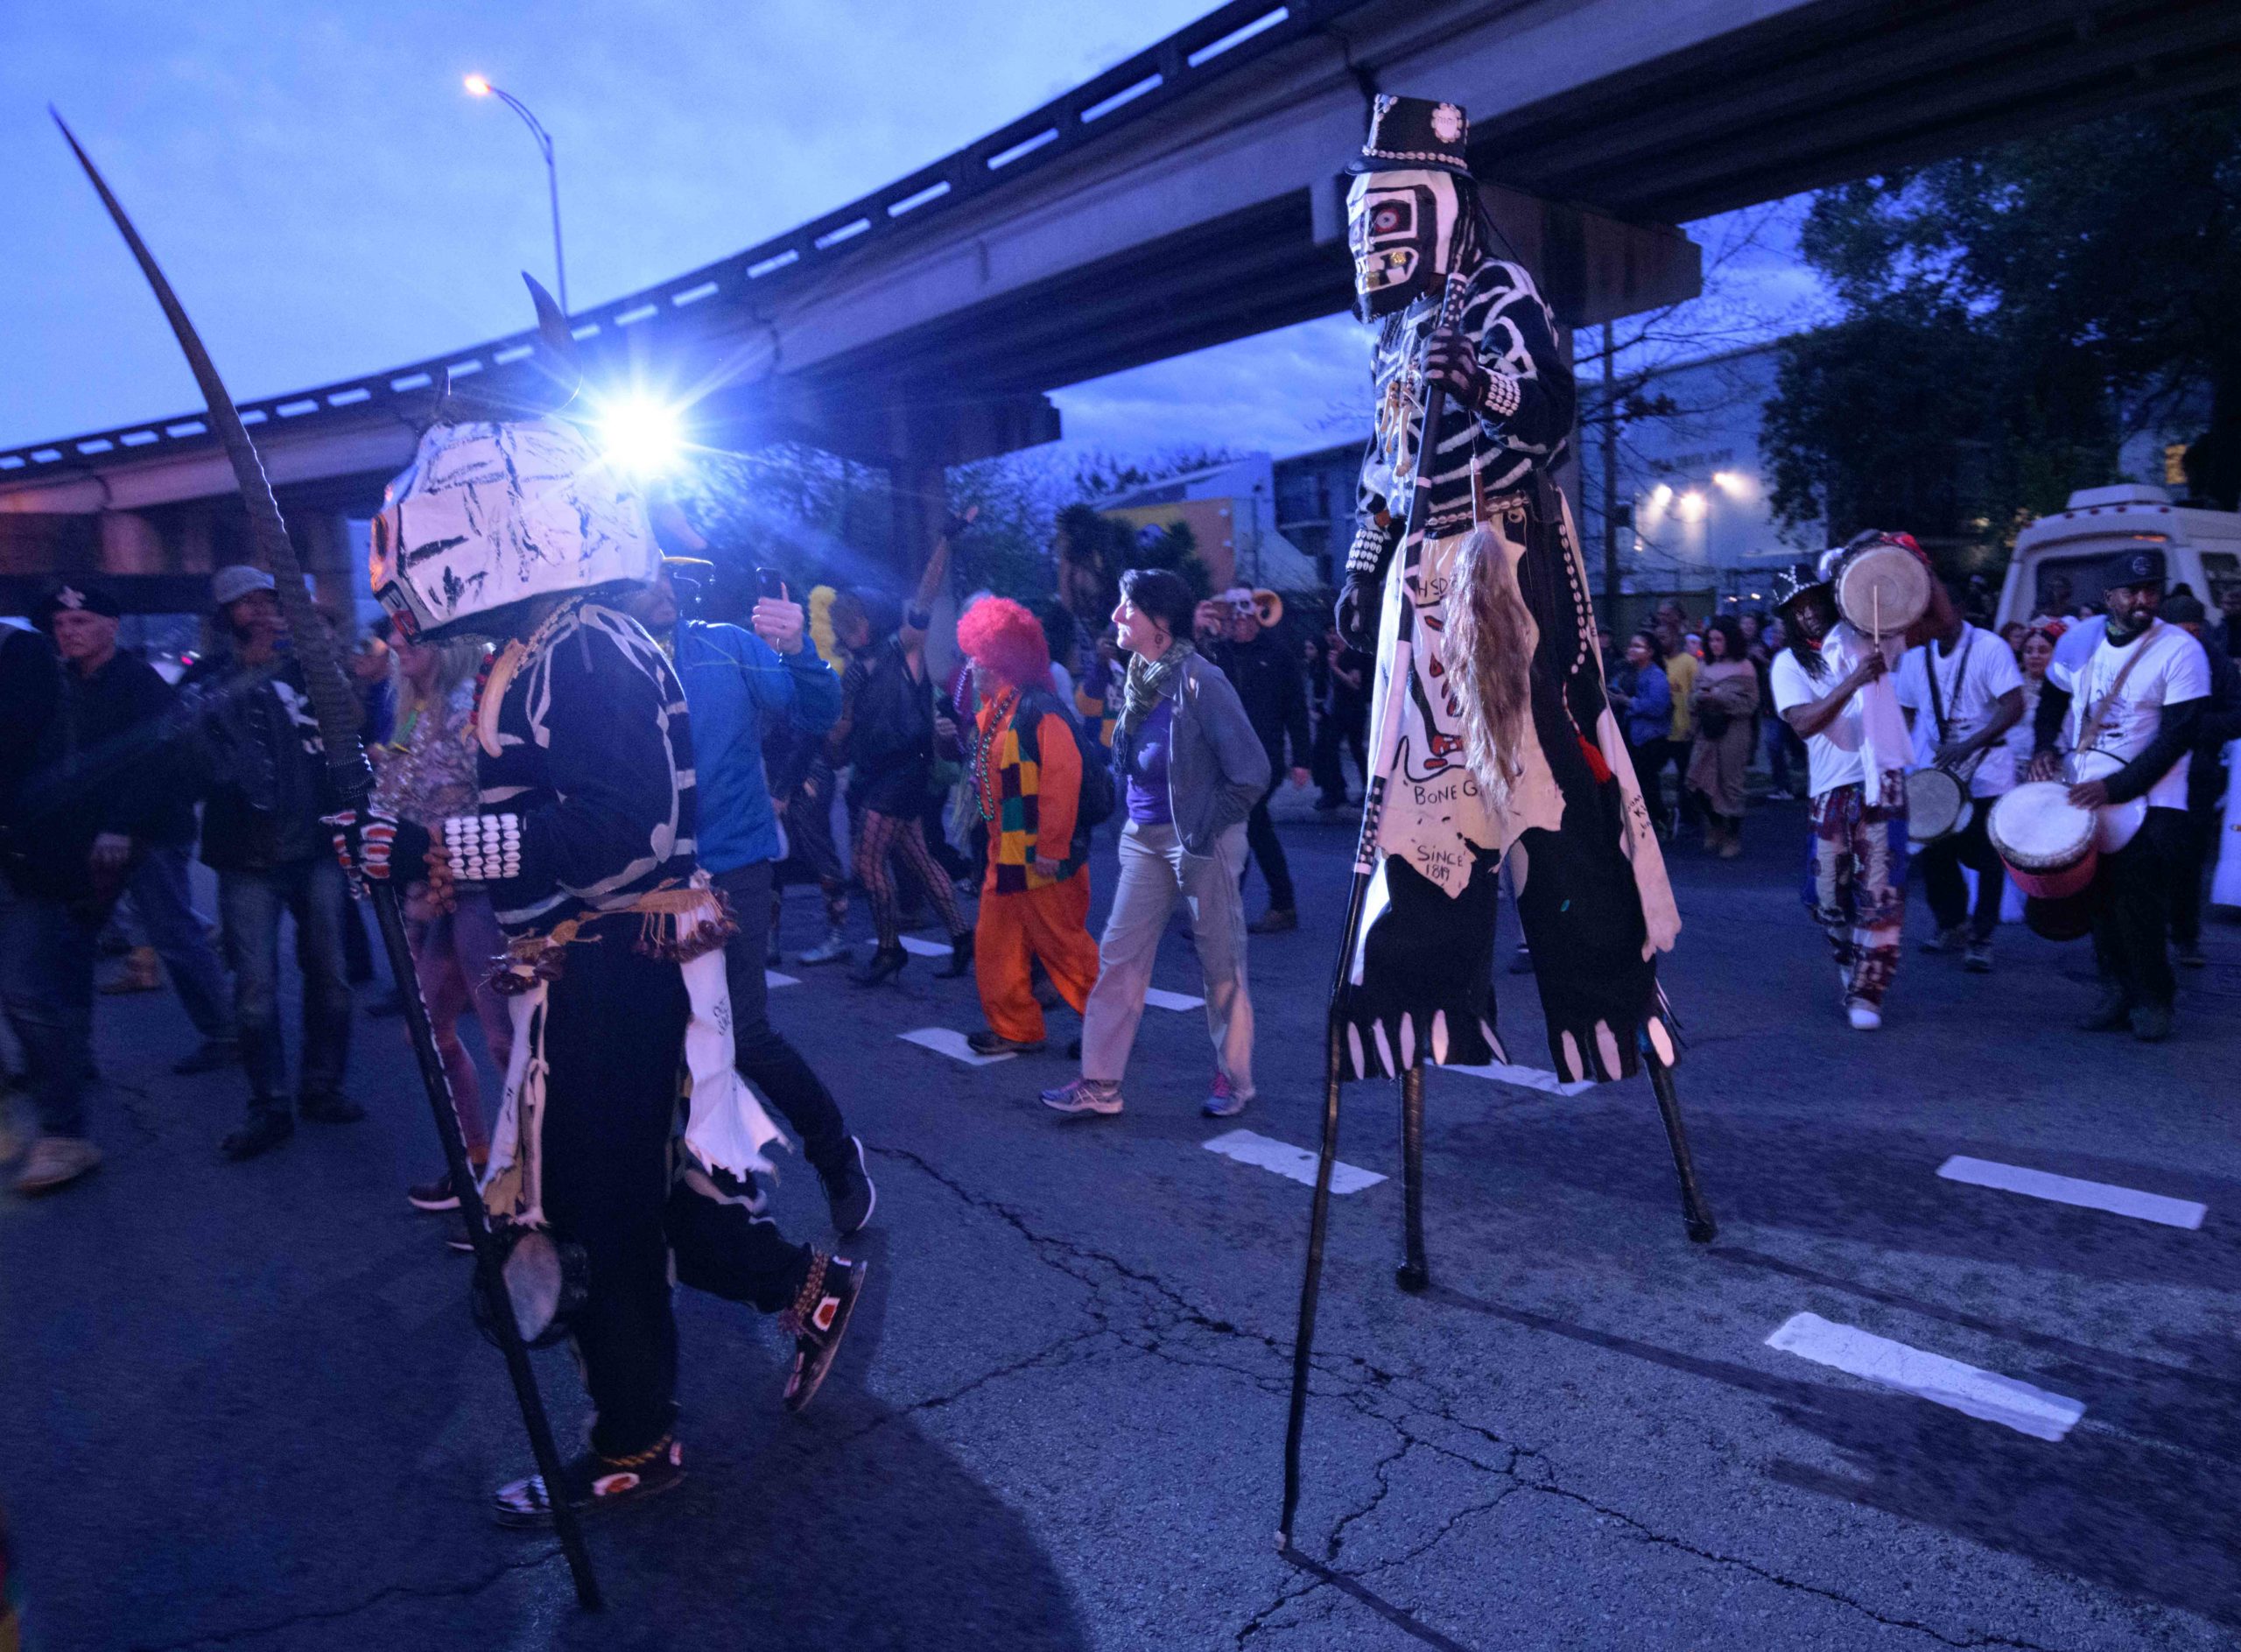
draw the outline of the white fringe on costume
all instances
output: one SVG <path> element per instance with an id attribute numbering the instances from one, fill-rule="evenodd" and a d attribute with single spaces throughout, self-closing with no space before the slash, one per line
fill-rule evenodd
<path id="1" fill-rule="evenodd" d="M 775 1173 L 763 1149 L 790 1146 L 735 1067 L 732 1016 L 723 951 L 720 947 L 678 964 L 691 1003 L 684 1047 L 689 1111 L 683 1142 L 692 1159 L 706 1170 L 722 1171 L 751 1186 L 754 1173 Z M 509 999 L 515 1039 L 481 1194 L 491 1216 L 535 1228 L 544 1227 L 538 1148 L 550 1069 L 544 1051 L 550 984 L 543 981 Z"/>

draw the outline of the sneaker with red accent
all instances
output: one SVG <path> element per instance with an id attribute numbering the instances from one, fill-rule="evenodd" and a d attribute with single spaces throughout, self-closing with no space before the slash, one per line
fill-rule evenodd
<path id="1" fill-rule="evenodd" d="M 796 1357 L 783 1391 L 783 1404 L 790 1412 L 799 1412 L 811 1402 L 828 1374 L 863 1288 L 868 1264 L 813 1252 L 811 1267 L 795 1302 L 779 1315 L 781 1328 L 796 1339 Z"/>
<path id="2" fill-rule="evenodd" d="M 665 1436 L 645 1451 L 625 1458 L 611 1458 L 588 1452 L 568 1464 L 562 1473 L 570 1504 L 580 1514 L 599 1512 L 660 1494 L 682 1483 L 681 1444 L 672 1436 Z M 553 1508 L 542 1474 L 534 1474 L 501 1487 L 493 1495 L 492 1515 L 498 1524 L 516 1528 L 551 1527 Z"/>
<path id="3" fill-rule="evenodd" d="M 1212 1079 L 1208 1098 L 1203 1105 L 1202 1112 L 1207 1117 L 1222 1118 L 1236 1116 L 1244 1111 L 1247 1104 L 1245 1100 L 1236 1095 L 1233 1084 L 1226 1073 L 1217 1068 Z"/>

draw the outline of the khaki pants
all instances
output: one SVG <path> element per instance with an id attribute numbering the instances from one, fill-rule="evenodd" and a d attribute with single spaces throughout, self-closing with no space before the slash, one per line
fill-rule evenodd
<path id="1" fill-rule="evenodd" d="M 1238 822 L 1222 833 L 1211 856 L 1186 854 L 1172 826 L 1129 822 L 1120 840 L 1118 886 L 1099 947 L 1100 972 L 1084 1013 L 1082 1073 L 1087 1079 L 1117 1083 L 1124 1078 L 1161 939 L 1177 896 L 1187 903 L 1203 973 L 1207 1022 L 1218 1065 L 1240 1099 L 1252 1099 L 1253 1014 L 1247 979 L 1247 944 L 1240 878 L 1247 852 L 1246 826 Z"/>

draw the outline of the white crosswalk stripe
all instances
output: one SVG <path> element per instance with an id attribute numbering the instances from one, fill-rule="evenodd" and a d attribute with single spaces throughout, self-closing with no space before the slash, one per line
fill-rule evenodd
<path id="1" fill-rule="evenodd" d="M 1766 1339 L 1767 1346 L 2045 1441 L 2061 1441 L 2084 1414 L 2084 1403 L 2020 1381 L 1803 1311 L 1794 1316 Z"/>

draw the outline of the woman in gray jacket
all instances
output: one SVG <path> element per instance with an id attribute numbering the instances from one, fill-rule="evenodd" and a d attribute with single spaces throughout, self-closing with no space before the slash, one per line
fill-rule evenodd
<path id="1" fill-rule="evenodd" d="M 1084 1010 L 1081 1077 L 1041 1096 L 1043 1104 L 1061 1113 L 1112 1114 L 1122 1111 L 1120 1084 L 1142 1015 L 1158 946 L 1178 895 L 1188 903 L 1204 974 L 1207 1017 L 1216 1057 L 1214 1082 L 1204 1111 L 1212 1117 L 1240 1114 L 1252 1097 L 1253 1014 L 1247 988 L 1240 876 L 1247 851 L 1246 819 L 1269 782 L 1269 758 L 1224 673 L 1199 658 L 1191 639 L 1195 603 L 1185 582 L 1170 571 L 1136 568 L 1123 574 L 1113 622 L 1130 659 L 1113 752 L 1128 816 L 1120 843 L 1118 886 L 1100 945 L 1100 974 Z"/>

